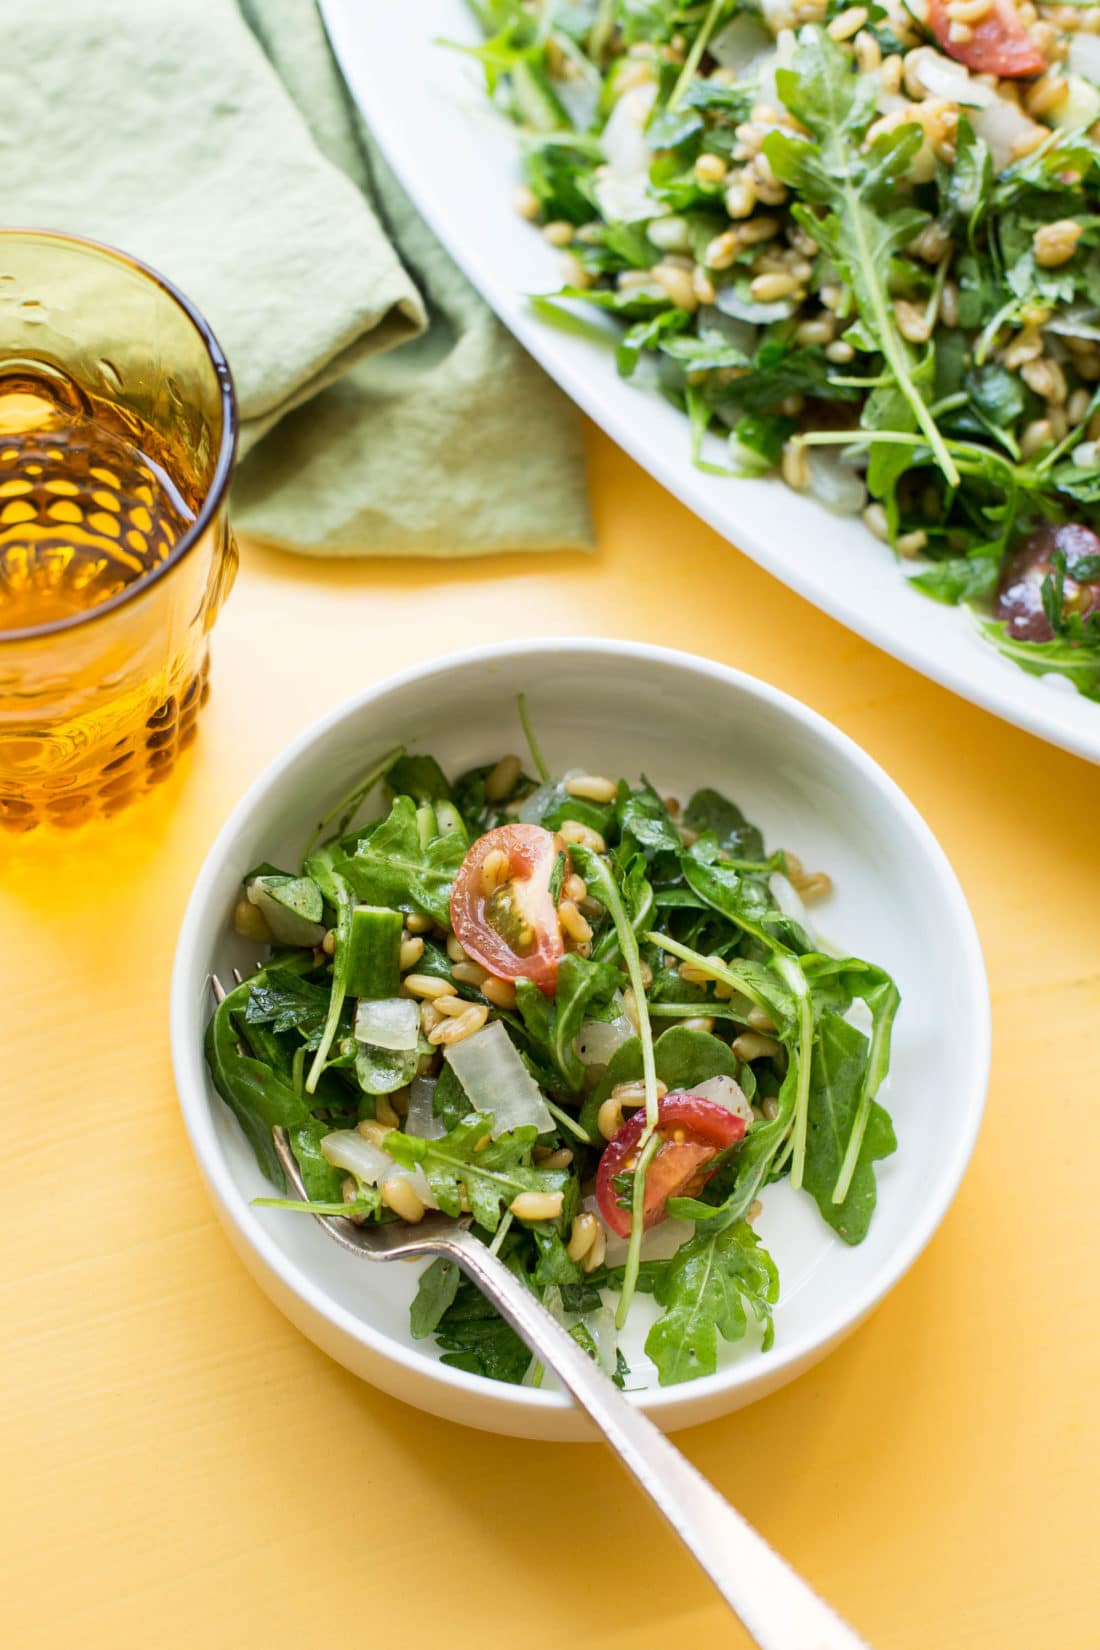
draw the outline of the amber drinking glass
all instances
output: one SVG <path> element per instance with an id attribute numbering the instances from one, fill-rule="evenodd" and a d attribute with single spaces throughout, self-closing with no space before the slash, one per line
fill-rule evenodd
<path id="1" fill-rule="evenodd" d="M 231 380 L 221 349 L 201 316 L 165 279 L 118 252 L 59 234 L 0 230 L 0 827 L 22 832 L 44 822 L 68 826 L 115 812 L 168 775 L 179 753 L 192 741 L 207 688 L 209 632 L 233 580 L 237 558 L 225 507 L 238 427 Z"/>

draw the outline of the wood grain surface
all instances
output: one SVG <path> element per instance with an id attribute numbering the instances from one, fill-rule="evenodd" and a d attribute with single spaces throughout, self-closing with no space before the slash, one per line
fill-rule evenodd
<path id="1" fill-rule="evenodd" d="M 167 993 L 174 941 L 189 887 L 216 829 L 249 780 L 291 736 L 347 694 L 401 665 L 469 642 L 567 631 L 655 640 L 739 665 L 801 697 L 862 743 L 915 800 L 954 862 L 975 912 L 991 973 L 995 1026 L 994 1079 L 984 1131 L 958 1201 L 924 1257 L 869 1323 L 823 1365 L 755 1408 L 680 1436 L 688 1454 L 882 1650 L 1097 1650 L 1095 1538 L 1100 1367 L 1097 1161 L 1100 1156 L 1100 772 L 957 700 L 823 617 L 720 542 L 597 434 L 588 444 L 601 551 L 446 563 L 313 562 L 245 545 L 241 578 L 216 634 L 213 695 L 195 751 L 159 796 L 102 831 L 0 844 L 0 1025 L 3 1031 L 6 1188 L 0 1207 L 0 1440 L 4 1650 L 77 1643 L 84 1650 L 312 1650 L 335 1643 L 480 1649 L 742 1644 L 722 1608 L 600 1447 L 556 1448 L 482 1436 L 421 1415 L 357 1382 L 296 1334 L 230 1254 L 193 1165 L 175 1103 L 167 1038 Z M 951 1094 L 929 1094 L 929 1128 Z"/>

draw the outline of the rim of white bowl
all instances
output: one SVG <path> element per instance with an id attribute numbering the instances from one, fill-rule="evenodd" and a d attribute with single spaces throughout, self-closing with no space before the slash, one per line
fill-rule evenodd
<path id="1" fill-rule="evenodd" d="M 263 796 L 320 736 L 398 688 L 459 668 L 546 652 L 575 652 L 660 661 L 709 676 L 772 705 L 801 724 L 861 772 L 904 819 L 923 846 L 946 894 L 969 992 L 972 1035 L 957 1091 L 966 1108 L 930 1200 L 923 1205 L 906 1238 L 824 1324 L 768 1352 L 768 1375 L 781 1385 L 785 1372 L 841 1339 L 864 1319 L 915 1263 L 946 1215 L 972 1156 L 985 1108 L 991 1064 L 991 1010 L 986 969 L 973 916 L 952 865 L 930 827 L 897 783 L 850 737 L 793 696 L 738 669 L 687 651 L 627 640 L 563 636 L 487 644 L 427 660 L 390 675 L 339 704 L 294 738 L 258 775 L 235 806 L 211 845 L 187 904 L 177 944 L 170 996 L 170 1040 L 179 1102 L 193 1150 L 213 1192 L 243 1239 L 303 1302 L 347 1336 L 414 1373 L 511 1408 L 554 1411 L 571 1409 L 574 1401 L 564 1392 L 509 1385 L 456 1369 L 386 1335 L 333 1299 L 305 1268 L 292 1261 L 241 1194 L 217 1136 L 202 1050 L 202 1029 L 189 984 L 206 941 L 207 904 L 220 867 L 235 836 Z M 707 1395 L 749 1384 L 760 1369 L 742 1360 L 690 1383 L 627 1392 L 628 1400 L 652 1415 L 666 1414 Z"/>

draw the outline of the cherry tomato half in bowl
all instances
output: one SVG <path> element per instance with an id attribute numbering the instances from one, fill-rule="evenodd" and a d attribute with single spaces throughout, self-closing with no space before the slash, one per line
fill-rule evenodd
<path id="1" fill-rule="evenodd" d="M 554 993 L 564 942 L 551 887 L 555 866 L 566 851 L 562 837 L 539 826 L 517 822 L 492 829 L 472 844 L 459 869 L 451 894 L 450 911 L 454 933 L 469 956 L 493 975 L 505 979 L 527 978 L 548 996 Z"/>
<path id="2" fill-rule="evenodd" d="M 969 39 L 954 42 L 950 37 L 951 21 L 945 0 L 928 0 L 927 25 L 945 54 L 977 73 L 989 73 L 1008 78 L 1024 78 L 1038 75 L 1047 68 L 1046 60 L 1010 0 L 995 0 L 985 15 L 969 25 Z"/>
<path id="3" fill-rule="evenodd" d="M 649 1229 L 664 1220 L 669 1197 L 698 1194 L 717 1168 L 716 1158 L 743 1139 L 746 1127 L 744 1119 L 717 1103 L 689 1093 L 672 1092 L 659 1102 L 657 1133 L 661 1142 L 646 1171 L 644 1227 Z M 645 1112 L 643 1107 L 626 1120 L 602 1153 L 597 1172 L 596 1189 L 599 1210 L 610 1231 L 621 1237 L 630 1236 L 631 1210 L 622 1206 L 614 1179 L 632 1169 L 645 1126 Z"/>

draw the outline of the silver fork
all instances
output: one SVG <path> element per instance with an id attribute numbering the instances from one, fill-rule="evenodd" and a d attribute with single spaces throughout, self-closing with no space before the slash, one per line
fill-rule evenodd
<path id="1" fill-rule="evenodd" d="M 539 1361 L 556 1374 L 674 1529 L 762 1650 L 871 1650 L 867 1645 L 727 1502 L 666 1437 L 614 1384 L 506 1264 L 469 1230 L 469 1221 L 430 1213 L 414 1227 L 396 1223 L 361 1226 L 341 1217 L 313 1216 L 333 1241 L 357 1256 L 377 1263 L 439 1256 L 456 1263 L 494 1305 Z M 273 1130 L 274 1145 L 290 1185 L 303 1200 L 309 1198 L 285 1129 Z M 216 979 L 211 982 L 219 998 L 223 991 Z"/>

